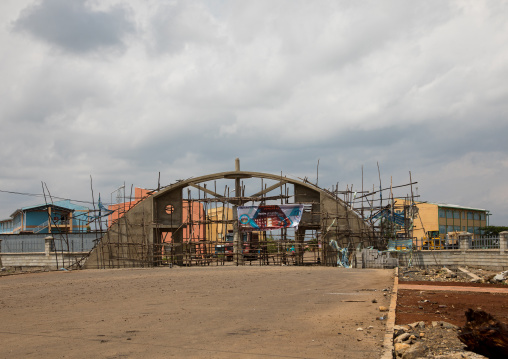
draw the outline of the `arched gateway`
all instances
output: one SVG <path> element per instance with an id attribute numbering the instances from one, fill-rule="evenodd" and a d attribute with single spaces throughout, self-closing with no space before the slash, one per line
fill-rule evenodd
<path id="1" fill-rule="evenodd" d="M 259 264 L 282 263 L 301 265 L 307 260 L 316 264 L 336 265 L 338 252 L 336 246 L 330 246 L 330 241 L 335 240 L 339 247 L 353 249 L 360 243 L 365 246 L 374 244 L 374 229 L 335 194 L 304 181 L 296 180 L 284 176 L 264 173 L 240 171 L 238 159 L 235 171 L 211 174 L 178 182 L 153 193 L 136 204 L 112 225 L 91 253 L 85 264 L 85 268 L 144 267 L 171 264 L 181 265 L 221 263 L 231 258 L 237 264 L 259 260 Z M 297 229 L 282 229 L 275 233 L 258 232 L 256 243 L 250 243 L 248 250 L 245 241 L 248 236 L 238 231 L 237 206 L 279 204 L 303 204 L 303 213 Z M 312 255 L 303 255 L 311 247 Z M 232 255 L 228 257 L 226 249 L 232 249 Z"/>

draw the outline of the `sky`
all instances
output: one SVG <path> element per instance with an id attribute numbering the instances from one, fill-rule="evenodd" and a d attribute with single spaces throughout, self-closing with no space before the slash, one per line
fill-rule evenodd
<path id="1" fill-rule="evenodd" d="M 87 202 L 101 193 L 104 201 L 122 184 L 156 189 L 160 172 L 161 186 L 192 177 L 234 169 L 235 157 L 241 159 L 241 169 L 305 178 L 315 183 L 319 161 L 319 187 L 361 187 L 362 177 L 366 186 L 378 185 L 378 163 L 384 186 L 408 184 L 410 171 L 421 200 L 487 209 L 491 212 L 490 225 L 508 225 L 508 45 L 508 1 L 489 0 L 453 1 L 433 0 L 423 1 L 389 0 L 378 1 L 228 0 L 187 0 L 183 1 L 145 0 L 1 0 L 0 5 L 0 130 L 2 141 L 0 148 L 0 218 L 8 218 L 17 208 L 41 203 L 42 182 L 53 196 Z M 35 197 L 12 193 L 39 194 Z"/>

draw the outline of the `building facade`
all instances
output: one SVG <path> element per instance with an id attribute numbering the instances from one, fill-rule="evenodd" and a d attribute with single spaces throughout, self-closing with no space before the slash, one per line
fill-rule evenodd
<path id="1" fill-rule="evenodd" d="M 207 237 L 206 237 L 208 241 L 217 242 L 226 241 L 226 235 L 233 232 L 233 209 L 229 207 L 217 207 L 208 209 L 207 214 L 208 220 L 210 223 L 210 225 L 206 226 Z"/>
<path id="2" fill-rule="evenodd" d="M 420 202 L 415 202 L 418 209 L 418 213 L 413 220 L 413 236 L 419 239 L 425 237 L 429 232 L 438 233 L 441 238 L 445 238 L 447 233 L 454 232 L 468 232 L 473 234 L 475 238 L 482 235 L 481 228 L 488 226 L 488 217 L 490 214 L 488 210 L 461 206 L 452 204 Z M 407 202 L 398 198 L 395 202 L 396 211 L 403 213 L 403 207 Z"/>
<path id="3" fill-rule="evenodd" d="M 55 202 L 51 204 L 44 204 L 26 207 L 16 210 L 8 219 L 0 220 L 0 233 L 5 234 L 36 233 L 71 233 L 86 232 L 88 229 L 88 224 L 89 208 L 71 203 L 69 199 Z"/>

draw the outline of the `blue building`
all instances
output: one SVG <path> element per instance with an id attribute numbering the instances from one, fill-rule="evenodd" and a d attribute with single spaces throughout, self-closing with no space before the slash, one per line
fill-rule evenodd
<path id="1" fill-rule="evenodd" d="M 5 234 L 34 233 L 78 233 L 87 231 L 88 217 L 90 212 L 89 208 L 71 203 L 69 199 L 55 202 L 51 204 L 45 204 L 26 207 L 17 210 L 11 215 L 9 219 L 0 220 L 0 233 Z"/>

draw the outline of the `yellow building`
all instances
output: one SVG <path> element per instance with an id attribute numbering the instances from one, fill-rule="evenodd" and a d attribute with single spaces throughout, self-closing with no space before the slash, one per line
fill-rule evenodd
<path id="1" fill-rule="evenodd" d="M 481 235 L 480 228 L 488 226 L 488 220 L 489 210 L 466 207 L 450 204 L 419 202 L 415 202 L 418 209 L 418 213 L 413 220 L 413 236 L 419 239 L 425 237 L 428 232 L 438 232 L 441 238 L 445 238 L 447 233 L 457 231 L 465 231 L 471 233 L 476 237 Z M 403 214 L 404 206 L 409 203 L 403 199 L 395 199 L 395 211 Z"/>
<path id="2" fill-rule="evenodd" d="M 215 208 L 212 208 L 207 211 L 207 222 L 208 222 L 206 230 L 206 237 L 208 241 L 217 242 L 225 241 L 227 233 L 233 231 L 233 209 L 229 207 L 219 207 Z"/>
<path id="3" fill-rule="evenodd" d="M 233 230 L 233 209 L 230 207 L 218 207 L 207 210 L 206 237 L 208 241 L 215 242 L 220 242 L 227 241 L 226 237 L 229 233 L 231 237 L 230 240 L 231 241 Z M 254 231 L 243 235 L 244 241 L 253 241 L 266 240 L 266 236 L 265 232 L 259 231 Z"/>

